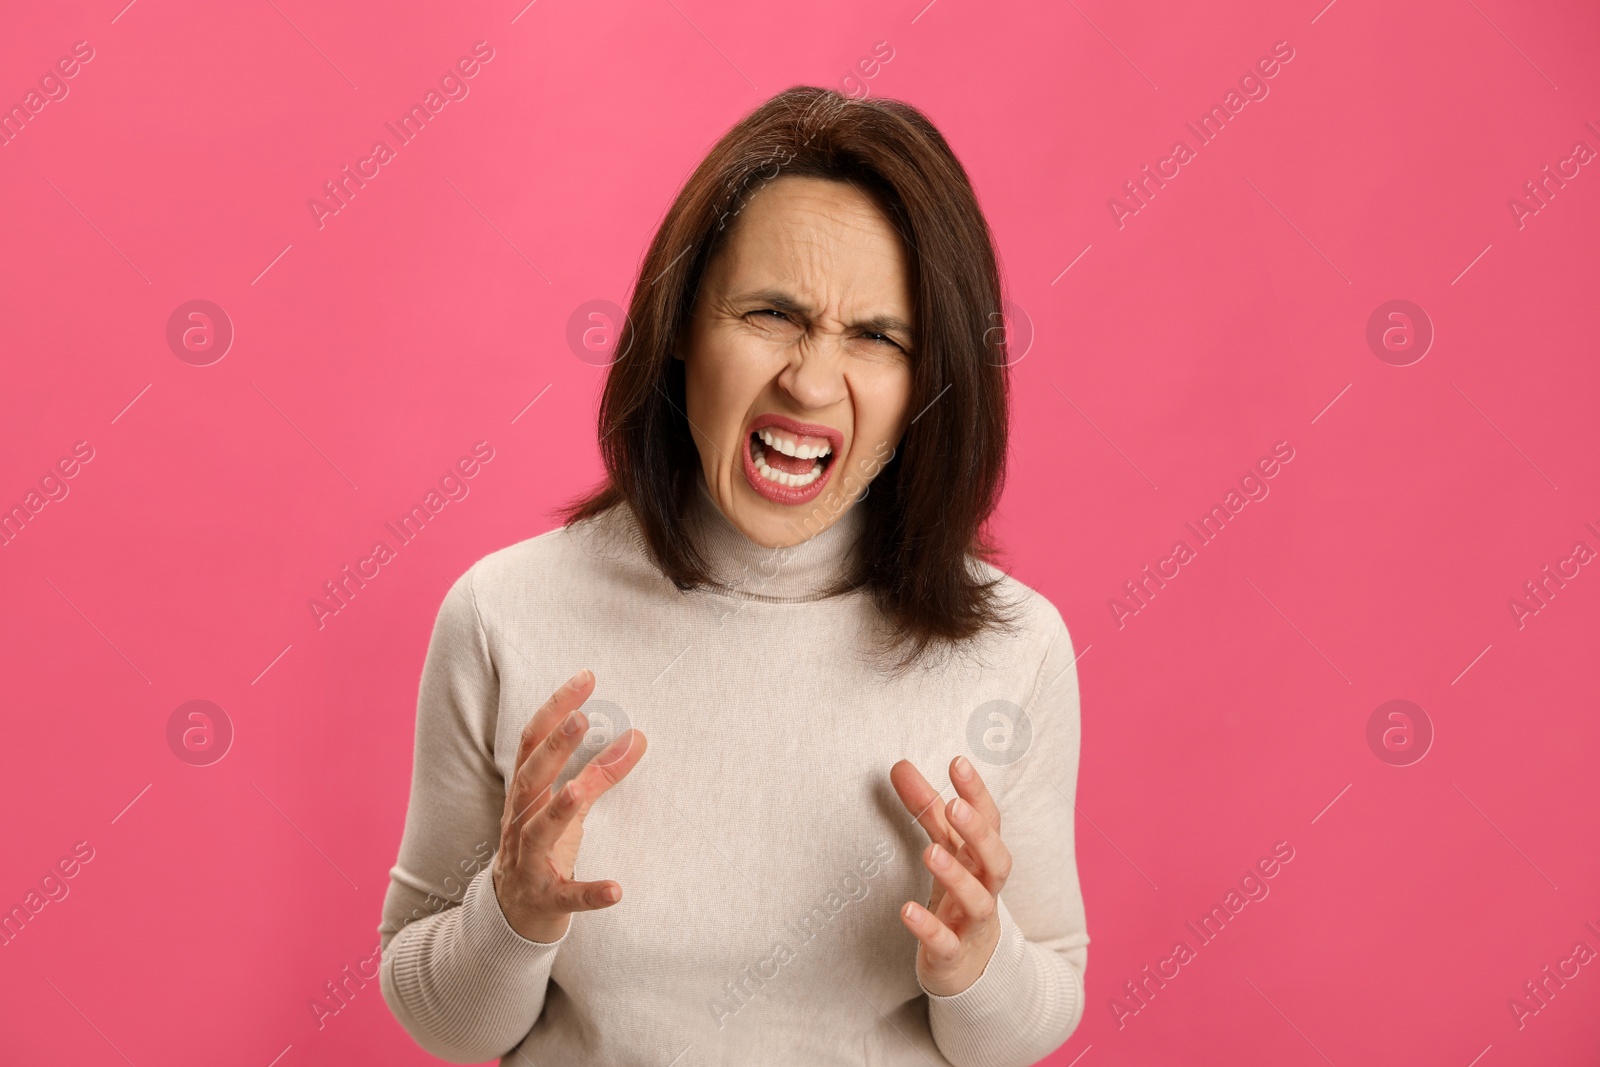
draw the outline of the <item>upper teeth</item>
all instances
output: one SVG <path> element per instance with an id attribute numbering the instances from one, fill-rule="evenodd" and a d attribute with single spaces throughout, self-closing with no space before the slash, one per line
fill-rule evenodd
<path id="1" fill-rule="evenodd" d="M 769 447 L 783 454 L 799 459 L 815 459 L 831 454 L 831 444 L 825 443 L 816 446 L 801 445 L 793 439 L 776 434 L 770 429 L 764 428 L 757 431 L 757 436 Z"/>

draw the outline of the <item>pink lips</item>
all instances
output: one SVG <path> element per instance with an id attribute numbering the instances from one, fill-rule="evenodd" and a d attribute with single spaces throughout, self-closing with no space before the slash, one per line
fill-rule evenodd
<path id="1" fill-rule="evenodd" d="M 809 502 L 818 496 L 831 478 L 832 471 L 843 449 L 843 434 L 838 430 L 824 425 L 804 423 L 779 415 L 769 413 L 757 417 L 746 429 L 741 450 L 742 465 L 748 483 L 763 498 L 782 505 L 792 506 Z M 762 476 L 751 453 L 750 441 L 753 434 L 766 427 L 772 427 L 803 438 L 824 439 L 830 444 L 832 452 L 819 477 L 804 488 L 796 488 L 775 483 Z"/>
<path id="2" fill-rule="evenodd" d="M 746 436 L 769 426 L 779 428 L 797 436 L 820 438 L 826 439 L 830 443 L 835 457 L 843 450 L 843 437 L 841 432 L 831 427 L 815 424 L 804 423 L 776 414 L 765 414 L 756 418 L 746 430 Z"/>

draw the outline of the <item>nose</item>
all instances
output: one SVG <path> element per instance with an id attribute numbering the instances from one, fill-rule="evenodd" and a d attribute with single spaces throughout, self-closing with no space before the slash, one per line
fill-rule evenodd
<path id="1" fill-rule="evenodd" d="M 790 360 L 778 376 L 777 384 L 804 409 L 819 409 L 828 407 L 847 397 L 847 390 L 844 373 L 845 355 L 842 337 L 839 333 L 815 330 L 809 332 L 792 347 Z"/>

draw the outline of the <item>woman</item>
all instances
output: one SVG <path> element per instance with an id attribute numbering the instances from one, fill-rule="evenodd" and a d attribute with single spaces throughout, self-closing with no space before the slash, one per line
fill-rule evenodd
<path id="1" fill-rule="evenodd" d="M 998 569 L 980 528 L 998 501 L 1006 441 L 1006 349 L 992 240 L 963 170 L 936 129 L 909 105 L 796 87 L 765 103 L 720 140 L 675 200 L 646 256 L 600 406 L 600 435 L 608 481 L 564 510 L 565 526 L 484 557 L 453 585 L 438 615 L 421 680 L 410 809 L 384 909 L 382 987 L 392 1011 L 422 1047 L 451 1061 L 662 1066 L 721 1063 L 1030 1065 L 1060 1046 L 1082 1017 L 1087 938 L 1072 841 L 1080 718 L 1072 642 L 1054 606 Z"/>

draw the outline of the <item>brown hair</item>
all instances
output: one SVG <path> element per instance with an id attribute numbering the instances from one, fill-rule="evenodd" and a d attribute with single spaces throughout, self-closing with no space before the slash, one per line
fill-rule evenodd
<path id="1" fill-rule="evenodd" d="M 875 202 L 903 239 L 913 300 L 912 419 L 896 452 L 854 506 L 866 509 L 857 570 L 843 577 L 835 592 L 864 588 L 888 623 L 887 646 L 909 650 L 896 661 L 902 671 L 937 642 L 955 643 L 988 628 L 1009 629 L 1013 621 L 997 592 L 998 579 L 984 580 L 967 555 L 994 565 L 999 554 L 984 528 L 1003 486 L 1007 438 L 1008 365 L 999 273 L 991 235 L 964 169 L 932 122 L 907 103 L 885 99 L 852 100 L 833 90 L 798 85 L 767 100 L 724 135 L 690 176 L 657 230 L 640 270 L 599 406 L 600 449 L 609 480 L 556 511 L 565 524 L 592 517 L 627 501 L 662 572 L 684 591 L 712 581 L 683 524 L 700 460 L 687 425 L 683 363 L 672 355 L 691 318 L 700 280 L 754 187 L 785 174 L 849 182 Z"/>

